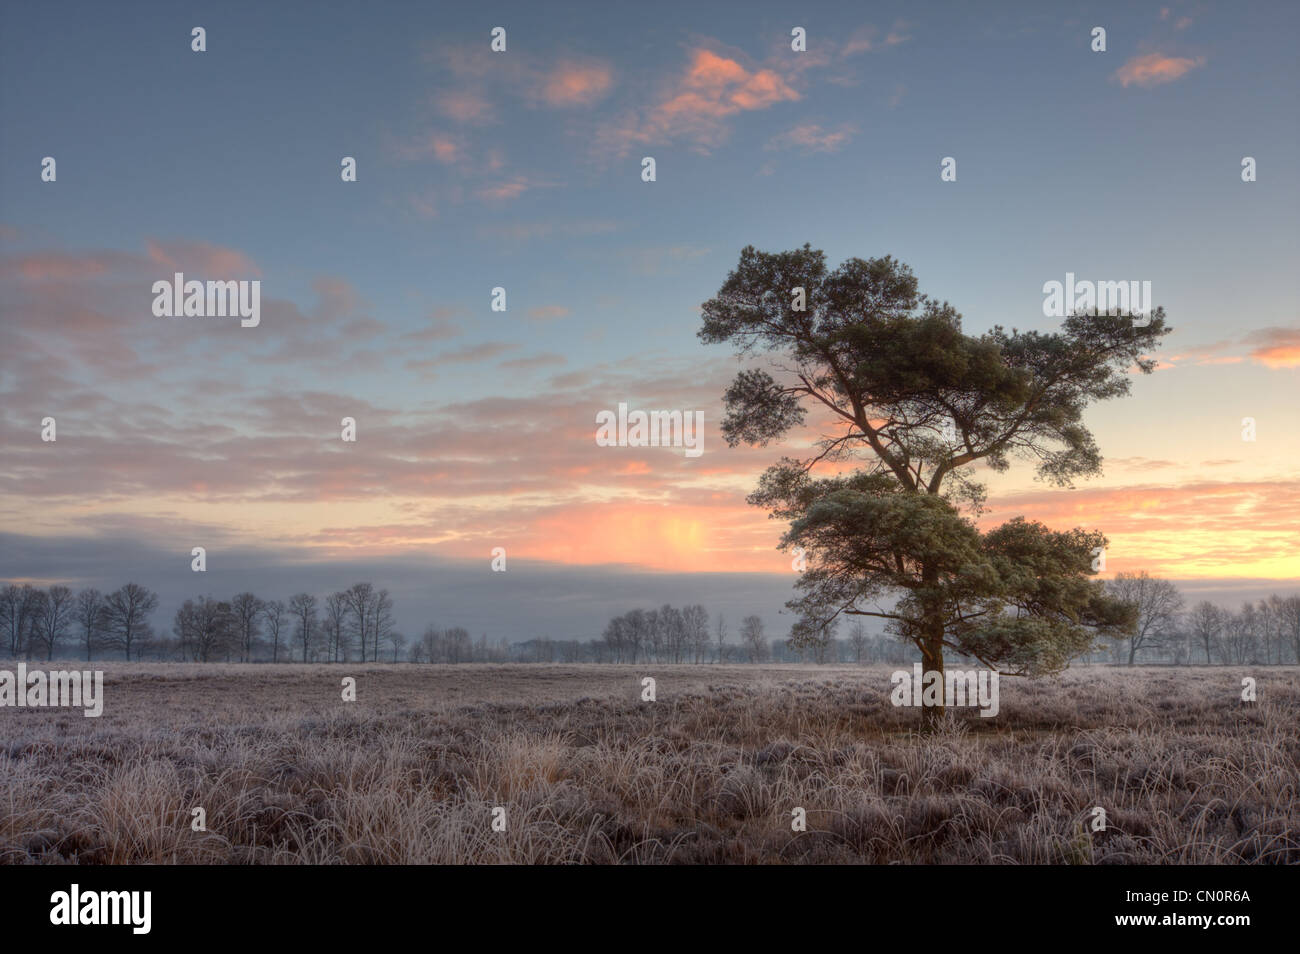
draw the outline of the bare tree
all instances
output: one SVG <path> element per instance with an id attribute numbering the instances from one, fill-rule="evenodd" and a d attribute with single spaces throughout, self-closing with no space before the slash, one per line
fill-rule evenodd
<path id="1" fill-rule="evenodd" d="M 187 600 L 176 612 L 173 625 L 173 631 L 178 640 L 182 655 L 196 662 L 208 662 L 240 645 L 239 626 L 238 619 L 229 602 L 219 601 L 209 597 L 201 596 L 196 599 Z"/>
<path id="2" fill-rule="evenodd" d="M 1244 603 L 1239 613 L 1230 613 L 1226 616 L 1223 640 L 1223 659 L 1226 664 L 1242 665 L 1253 659 L 1257 643 L 1257 622 L 1254 604 Z"/>
<path id="3" fill-rule="evenodd" d="M 1296 662 L 1300 664 L 1300 596 L 1292 596 L 1281 600 L 1280 613 L 1283 623 L 1284 630 L 1292 642 L 1292 647 Z"/>
<path id="4" fill-rule="evenodd" d="M 828 660 L 828 655 L 836 646 L 834 634 L 840 620 L 834 618 L 830 623 L 815 628 L 815 635 L 810 631 L 805 631 L 802 642 L 811 649 L 814 661 L 818 665 L 825 664 Z"/>
<path id="5" fill-rule="evenodd" d="M 849 642 L 854 652 L 855 663 L 861 664 L 868 645 L 868 638 L 865 624 L 859 620 L 852 624 L 849 631 Z"/>
<path id="6" fill-rule="evenodd" d="M 624 656 L 628 648 L 628 633 L 629 623 L 626 614 L 611 619 L 607 625 L 602 637 L 608 647 L 613 660 L 620 663 L 624 661 Z"/>
<path id="7" fill-rule="evenodd" d="M 372 584 L 361 582 L 355 584 L 344 593 L 353 615 L 353 627 L 358 639 L 360 650 L 360 661 L 365 662 L 367 658 L 367 649 L 371 632 L 373 609 L 376 595 Z"/>
<path id="8" fill-rule="evenodd" d="M 1266 599 L 1260 599 L 1257 606 L 1260 637 L 1263 645 L 1264 664 L 1272 664 L 1274 655 L 1274 647 L 1276 647 L 1276 662 L 1281 664 L 1285 639 L 1282 600 L 1278 595 L 1274 594 Z"/>
<path id="9" fill-rule="evenodd" d="M 704 606 L 700 604 L 694 604 L 683 608 L 682 617 L 688 643 L 691 648 L 695 664 L 702 662 L 707 651 L 709 642 L 709 616 Z"/>
<path id="10" fill-rule="evenodd" d="M 32 629 L 32 637 L 29 641 L 29 652 L 36 644 L 43 648 L 46 660 L 51 659 L 58 643 L 62 640 L 73 620 L 74 602 L 73 592 L 68 586 L 54 585 L 47 591 L 36 591 L 38 595 Z"/>
<path id="11" fill-rule="evenodd" d="M 717 620 L 716 628 L 718 663 L 721 664 L 725 662 L 727 653 L 726 638 L 728 631 L 724 615 L 720 613 Z"/>
<path id="12" fill-rule="evenodd" d="M 309 654 L 317 633 L 317 597 L 307 593 L 299 593 L 291 597 L 289 606 L 290 612 L 295 620 L 295 636 L 301 644 L 304 664 L 309 661 Z"/>
<path id="13" fill-rule="evenodd" d="M 254 647 L 261 634 L 261 620 L 264 610 L 264 602 L 250 592 L 244 592 L 236 595 L 229 604 L 234 617 L 235 627 L 241 662 L 251 662 Z"/>
<path id="14" fill-rule="evenodd" d="M 0 593 L 0 620 L 4 627 L 4 633 L 8 643 L 8 654 L 12 657 L 17 658 L 28 650 L 33 620 L 38 607 L 37 591 L 28 584 L 17 585 L 9 584 Z"/>
<path id="15" fill-rule="evenodd" d="M 91 661 L 94 646 L 106 626 L 106 607 L 102 593 L 96 588 L 85 588 L 77 594 L 74 610 L 75 621 L 80 630 L 81 644 L 85 650 L 87 661 Z"/>
<path id="16" fill-rule="evenodd" d="M 471 662 L 472 652 L 471 637 L 468 631 L 462 627 L 453 627 L 443 632 L 446 646 L 446 660 L 451 663 Z"/>
<path id="17" fill-rule="evenodd" d="M 106 634 L 108 643 L 122 650 L 127 660 L 131 660 L 133 649 L 139 657 L 152 634 L 149 618 L 158 606 L 158 596 L 147 588 L 135 583 L 127 583 L 106 598 L 107 614 Z"/>
<path id="18" fill-rule="evenodd" d="M 287 618 L 287 608 L 281 600 L 265 601 L 262 611 L 272 645 L 273 653 L 273 662 L 278 662 L 278 653 Z"/>
<path id="19" fill-rule="evenodd" d="M 324 622 L 327 640 L 327 653 L 332 661 L 341 661 L 344 655 L 345 636 L 350 609 L 347 594 L 343 592 L 336 592 L 326 596 Z"/>
<path id="20" fill-rule="evenodd" d="M 645 635 L 644 645 L 646 649 L 647 658 L 653 658 L 655 662 L 661 661 L 664 647 L 664 629 L 659 609 L 651 609 L 644 612 L 642 619 Z"/>
<path id="21" fill-rule="evenodd" d="M 763 661 L 766 657 L 768 649 L 764 637 L 764 625 L 761 617 L 754 615 L 748 615 L 742 621 L 740 634 L 742 642 L 747 648 L 751 663 Z"/>
<path id="22" fill-rule="evenodd" d="M 667 654 L 669 660 L 674 663 L 679 663 L 683 662 L 686 639 L 686 630 L 682 614 L 680 610 L 668 604 L 664 604 L 660 609 L 658 619 L 662 634 L 662 645 Z"/>
<path id="23" fill-rule="evenodd" d="M 393 602 L 389 593 L 386 589 L 382 589 L 375 593 L 371 606 L 371 624 L 372 642 L 374 649 L 374 660 L 378 662 L 380 645 L 389 640 L 395 625 L 393 614 Z"/>
<path id="24" fill-rule="evenodd" d="M 391 631 L 386 634 L 386 640 L 392 649 L 393 655 L 392 660 L 395 664 L 398 660 L 398 654 L 401 649 L 407 643 L 407 637 L 399 632 Z"/>
<path id="25" fill-rule="evenodd" d="M 1207 666 L 1212 663 L 1212 654 L 1223 632 L 1226 613 L 1218 606 L 1208 601 L 1202 601 L 1193 606 L 1188 614 L 1187 621 L 1191 635 L 1201 646 L 1205 654 Z"/>
<path id="26" fill-rule="evenodd" d="M 1150 576 L 1146 570 L 1139 573 L 1120 572 L 1108 585 L 1111 595 L 1123 602 L 1136 605 L 1138 616 L 1136 627 L 1127 637 L 1119 637 L 1128 641 L 1128 665 L 1132 666 L 1139 651 L 1146 648 L 1153 648 L 1163 645 L 1173 632 L 1182 606 L 1182 596 L 1171 581 Z"/>
<path id="27" fill-rule="evenodd" d="M 628 662 L 635 664 L 642 649 L 650 640 L 651 621 L 645 611 L 640 609 L 636 609 L 629 612 L 626 617 L 627 622 L 626 631 L 626 643 L 629 655 Z"/>

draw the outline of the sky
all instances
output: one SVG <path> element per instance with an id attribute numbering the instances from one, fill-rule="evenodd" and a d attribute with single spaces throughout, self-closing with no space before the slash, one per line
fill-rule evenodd
<path id="1" fill-rule="evenodd" d="M 596 637 L 614 612 L 671 601 L 763 616 L 776 634 L 794 577 L 776 522 L 744 501 L 764 467 L 812 435 L 764 449 L 725 447 L 720 396 L 740 365 L 727 348 L 699 342 L 700 303 L 715 294 L 747 244 L 774 252 L 812 243 L 830 262 L 890 254 L 912 267 L 924 293 L 954 305 L 971 335 L 999 326 L 1051 331 L 1042 285 L 1065 278 L 1148 281 L 1174 329 L 1127 398 L 1094 406 L 1086 416 L 1105 458 L 1104 474 L 1064 491 L 1037 482 L 1025 463 L 990 480 L 989 526 L 1021 513 L 1060 529 L 1081 525 L 1108 534 L 1108 572 L 1150 570 L 1224 603 L 1300 588 L 1300 312 L 1295 279 L 1300 252 L 1298 5 L 1291 3 L 744 3 L 564 4 L 51 3 L 0 8 L 0 579 L 113 587 L 133 578 L 163 593 L 159 624 L 185 595 L 331 590 L 368 578 L 395 591 L 399 625 L 415 634 L 429 621 L 510 637 Z M 152 284 L 178 272 L 194 280 L 261 281 L 261 321 L 156 317 Z M 703 452 L 595 445 L 595 415 L 618 406 L 703 412 Z M 190 573 L 191 547 L 206 547 L 207 577 Z M 507 572 L 491 571 L 492 548 L 506 549 Z M 340 440 L 342 418 L 356 420 L 356 442 Z M 342 158 L 356 159 L 357 181 L 342 181 Z M 956 159 L 956 181 L 940 180 L 943 158 Z M 43 418 L 56 419 L 57 440 L 42 441 Z M 1242 158 L 1255 159 L 1256 181 L 1242 181 Z M 491 50 L 493 27 L 505 29 L 506 50 Z M 806 50 L 791 49 L 792 28 L 805 29 Z M 506 311 L 491 310 L 496 287 L 506 289 Z M 643 158 L 655 158 L 655 181 L 642 180 Z"/>

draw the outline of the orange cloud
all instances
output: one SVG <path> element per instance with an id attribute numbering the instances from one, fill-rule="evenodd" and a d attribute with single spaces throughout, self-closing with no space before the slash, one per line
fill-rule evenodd
<path id="1" fill-rule="evenodd" d="M 741 112 L 762 110 L 781 102 L 800 100 L 800 94 L 776 71 L 769 68 L 749 69 L 736 60 L 699 47 L 692 54 L 684 75 L 677 80 L 668 96 L 648 111 L 643 118 L 631 118 L 597 137 L 624 153 L 633 144 L 667 141 L 680 137 L 693 139 L 698 147 L 706 150 L 720 143 L 728 133 L 724 120 Z"/>
<path id="2" fill-rule="evenodd" d="M 1167 56 L 1159 52 L 1133 57 L 1113 74 L 1120 82 L 1122 86 L 1137 85 L 1145 87 L 1153 86 L 1175 81 L 1193 69 L 1204 65 L 1205 57 L 1189 58 Z"/>
<path id="3" fill-rule="evenodd" d="M 542 92 L 543 99 L 552 106 L 589 105 L 601 99 L 611 88 L 613 80 L 612 68 L 603 64 L 580 64 L 568 62 L 561 64 L 547 76 Z"/>
<path id="4" fill-rule="evenodd" d="M 1253 359 L 1270 368 L 1284 368 L 1300 366 L 1300 328 L 1267 328 L 1253 332 L 1246 336 L 1246 342 L 1258 345 L 1250 352 Z"/>
<path id="5" fill-rule="evenodd" d="M 1136 486 L 1029 492 L 998 497 L 980 524 L 986 529 L 1019 514 L 1061 530 L 1076 526 L 1104 531 L 1110 541 L 1107 560 L 1109 570 L 1149 569 L 1154 574 L 1182 577 L 1300 577 L 1300 557 L 1293 543 L 1300 528 L 1300 481 L 1279 479 L 1244 482 L 1206 481 L 1173 486 Z"/>
<path id="6" fill-rule="evenodd" d="M 1287 347 L 1277 347 L 1258 350 L 1252 354 L 1252 357 L 1271 368 L 1277 368 L 1296 367 L 1300 366 L 1300 346 L 1291 346 Z"/>

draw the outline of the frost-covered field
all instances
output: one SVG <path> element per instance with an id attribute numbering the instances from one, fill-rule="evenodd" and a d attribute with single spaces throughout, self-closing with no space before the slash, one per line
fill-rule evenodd
<path id="1" fill-rule="evenodd" d="M 254 666 L 106 664 L 104 716 L 85 719 L 78 710 L 0 708 L 0 861 L 105 863 L 838 862 L 1201 863 L 1300 862 L 1300 672 L 1296 668 L 1072 670 L 1058 680 L 1002 680 L 1000 713 L 987 720 L 968 710 L 938 734 L 921 735 L 919 711 L 890 705 L 890 667 L 477 665 Z M 1240 703 L 1241 678 L 1257 679 L 1259 703 Z M 657 679 L 657 702 L 641 702 L 643 676 Z M 344 676 L 357 679 L 357 702 L 341 700 Z M 1106 830 L 1091 832 L 1092 810 L 1105 808 Z M 806 810 L 807 831 L 791 831 L 795 808 Z M 194 808 L 204 809 L 207 831 L 191 830 Z M 504 808 L 505 831 L 493 830 L 493 808 Z"/>

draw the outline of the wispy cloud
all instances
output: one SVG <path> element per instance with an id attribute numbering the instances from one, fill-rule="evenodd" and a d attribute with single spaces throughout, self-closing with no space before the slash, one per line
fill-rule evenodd
<path id="1" fill-rule="evenodd" d="M 766 149 L 783 149 L 796 148 L 806 153 L 823 152 L 835 152 L 848 142 L 857 131 L 854 125 L 846 123 L 833 130 L 829 130 L 816 123 L 804 123 L 796 126 L 772 138 L 766 145 Z"/>
<path id="2" fill-rule="evenodd" d="M 900 19 L 894 21 L 893 26 L 881 36 L 882 30 L 875 25 L 867 24 L 853 30 L 840 48 L 840 56 L 850 57 L 888 47 L 900 45 L 912 38 L 908 31 L 912 25 Z"/>
<path id="3" fill-rule="evenodd" d="M 613 70 L 608 64 L 601 62 L 580 62 L 566 61 L 559 64 L 547 74 L 542 89 L 542 97 L 548 105 L 559 107 L 584 106 L 597 102 L 608 93 L 613 84 Z"/>
<path id="4" fill-rule="evenodd" d="M 546 305 L 532 308 L 526 313 L 531 320 L 543 321 L 557 319 L 570 315 L 570 309 L 561 305 Z"/>
<path id="5" fill-rule="evenodd" d="M 1221 339 L 1208 344 L 1184 348 L 1167 356 L 1168 367 L 1176 367 L 1179 363 L 1189 362 L 1199 365 L 1216 365 L 1239 364 L 1249 359 L 1270 368 L 1284 368 L 1300 366 L 1300 327 L 1268 327 L 1250 332 L 1238 339 Z M 1246 354 L 1236 353 L 1244 350 Z"/>
<path id="6" fill-rule="evenodd" d="M 397 158 L 404 160 L 415 160 L 432 159 L 445 164 L 453 164 L 467 159 L 467 153 L 463 142 L 452 135 L 432 130 L 408 141 L 396 144 L 394 151 Z"/>
<path id="7" fill-rule="evenodd" d="M 1151 53 L 1133 57 L 1117 70 L 1114 76 L 1125 88 L 1131 85 L 1150 87 L 1175 81 L 1194 69 L 1204 65 L 1205 57 L 1194 58 L 1170 56 L 1160 53 Z"/>
<path id="8" fill-rule="evenodd" d="M 528 241 L 556 236 L 578 237 L 607 234 L 615 231 L 617 227 L 614 222 L 606 220 L 579 220 L 570 222 L 540 221 L 519 222 L 502 224 L 487 224 L 476 227 L 475 235 L 482 239 L 495 240 Z"/>
<path id="9" fill-rule="evenodd" d="M 436 102 L 439 112 L 446 117 L 455 121 L 465 123 L 477 123 L 491 121 L 495 115 L 494 109 L 485 97 L 474 92 L 466 90 L 454 90 L 441 93 L 436 96 Z"/>
<path id="10" fill-rule="evenodd" d="M 482 199 L 498 202 L 514 199 L 533 189 L 550 187 L 552 183 L 541 181 L 526 175 L 516 175 L 506 180 L 481 188 L 476 194 Z"/>

